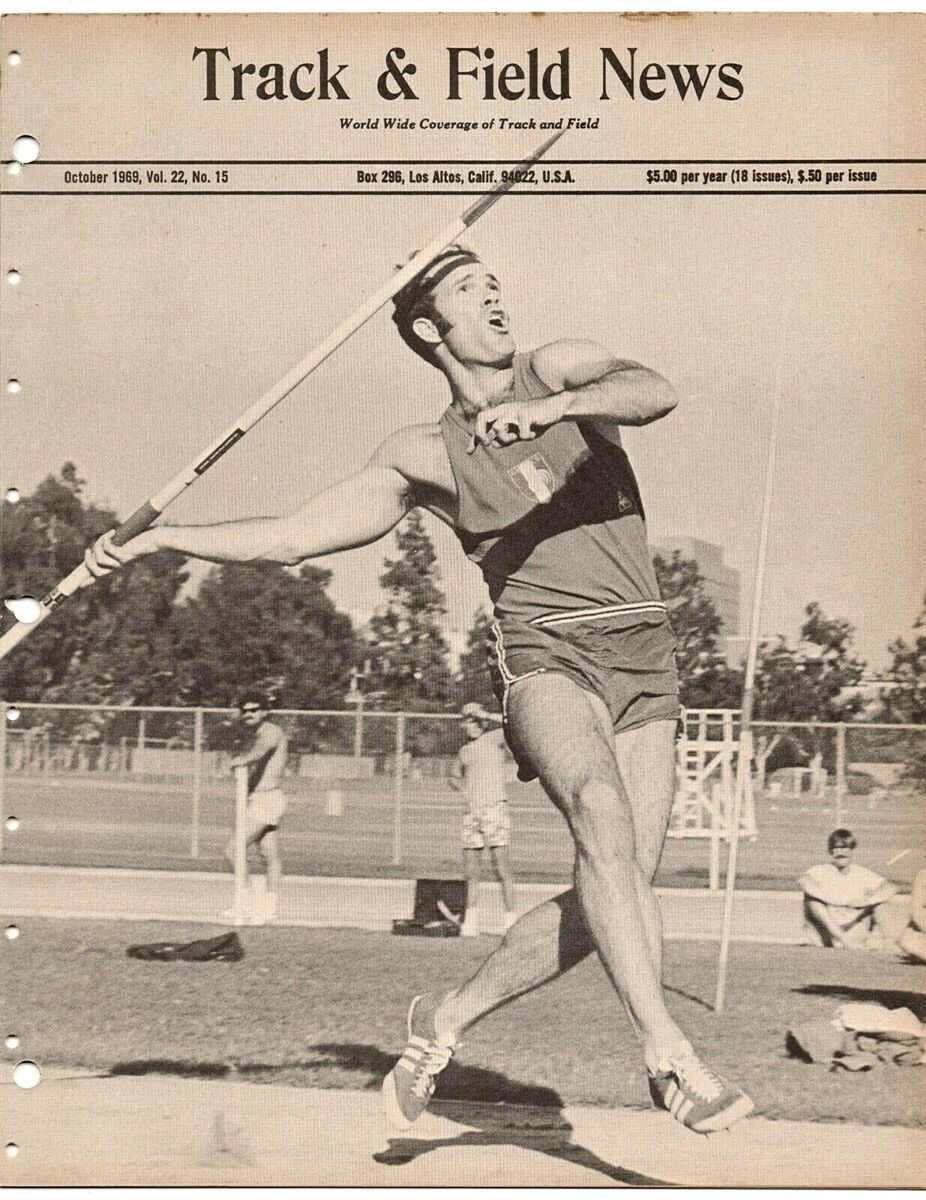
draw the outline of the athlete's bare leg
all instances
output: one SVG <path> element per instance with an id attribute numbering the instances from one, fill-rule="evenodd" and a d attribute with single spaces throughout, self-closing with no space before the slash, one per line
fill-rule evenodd
<path id="1" fill-rule="evenodd" d="M 627 771 L 641 792 L 632 802 L 620 772 L 606 707 L 566 677 L 547 672 L 515 684 L 509 697 L 509 722 L 520 753 L 532 763 L 546 789 L 568 820 L 576 845 L 576 888 L 524 915 L 470 981 L 444 999 L 434 1016 L 441 1033 L 458 1033 L 488 1011 L 562 973 L 596 948 L 643 1041 L 645 1060 L 651 1065 L 687 1047 L 687 1041 L 665 1008 L 658 971 L 661 959 L 659 910 L 650 888 L 671 803 L 670 768 L 674 771 L 673 722 L 661 722 L 620 737 L 620 757 L 626 764 L 640 750 L 654 764 L 661 748 L 666 761 L 658 771 L 659 787 L 652 790 L 642 768 Z M 549 725 L 549 712 L 557 712 L 555 736 Z"/>
<path id="2" fill-rule="evenodd" d="M 510 861 L 509 846 L 492 846 L 490 850 L 494 870 L 501 886 L 504 906 L 507 913 L 513 913 L 515 909 L 514 890 L 514 879 Z"/>
<path id="3" fill-rule="evenodd" d="M 583 960 L 595 947 L 587 930 L 575 888 L 529 911 L 518 920 L 519 946 L 505 946 L 505 957 L 499 962 L 493 953 L 474 978 L 447 999 L 439 1014 L 448 1019 L 446 1027 L 460 1033 L 490 1010 L 561 975 Z M 675 778 L 675 722 L 656 722 L 614 736 L 614 750 L 629 797 L 634 818 L 637 860 L 646 883 L 651 883 L 659 863 L 673 799 Z M 657 977 L 661 978 L 662 944 L 661 917 L 655 895 L 647 887 L 643 891 L 647 938 Z M 522 936 L 527 949 L 519 966 L 515 961 Z M 605 705 L 591 697 L 593 707 Z"/>
<path id="4" fill-rule="evenodd" d="M 518 922 L 519 945 L 505 945 L 505 956 L 500 962 L 493 953 L 474 978 L 447 999 L 439 1014 L 449 1022 L 444 1027 L 460 1033 L 490 1010 L 565 973 L 595 949 L 583 918 L 575 888 L 527 912 Z M 628 791 L 637 835 L 637 860 L 646 883 L 652 882 L 660 858 L 674 793 L 675 770 L 674 759 L 675 722 L 657 722 L 614 736 L 615 753 Z M 648 944 L 657 977 L 661 979 L 662 943 L 661 915 L 656 897 L 648 887 L 642 890 Z M 521 938 L 526 949 L 519 964 L 515 959 L 522 949 Z"/>
<path id="5" fill-rule="evenodd" d="M 223 852 L 224 860 L 230 872 L 234 874 L 235 870 L 236 846 L 236 840 L 234 834 L 226 842 Z M 249 875 L 247 856 L 247 846 L 253 843 L 253 839 L 249 839 L 246 843 L 245 858 L 244 866 L 245 870 L 245 880 Z"/>
<path id="6" fill-rule="evenodd" d="M 464 868 L 467 888 L 466 911 L 474 911 L 478 903 L 482 870 L 481 866 L 482 850 L 467 847 L 463 849 Z"/>
<path id="7" fill-rule="evenodd" d="M 277 828 L 268 829 L 255 840 L 265 866 L 268 890 L 272 893 L 279 895 L 282 876 L 282 868 L 279 844 L 279 833 Z"/>
<path id="8" fill-rule="evenodd" d="M 614 735 L 613 741 L 616 761 L 631 808 L 636 839 L 636 860 L 641 870 L 636 877 L 639 902 L 646 926 L 647 938 L 656 975 L 661 983 L 663 942 L 661 913 L 658 900 L 651 886 L 662 854 L 676 787 L 676 721 L 653 721 L 643 726 Z"/>
<path id="9" fill-rule="evenodd" d="M 245 878 L 249 876 L 247 852 L 253 845 L 257 848 L 265 868 L 268 890 L 279 893 L 282 876 L 282 867 L 279 846 L 279 835 L 277 827 L 261 826 L 247 829 L 245 848 Z M 224 850 L 224 857 L 230 871 L 234 873 L 236 848 L 234 834 L 226 844 Z"/>

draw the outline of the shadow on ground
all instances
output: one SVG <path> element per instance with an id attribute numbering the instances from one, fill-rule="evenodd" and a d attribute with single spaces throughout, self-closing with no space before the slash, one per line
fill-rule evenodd
<path id="1" fill-rule="evenodd" d="M 836 983 L 826 984 L 810 984 L 792 989 L 794 993 L 810 995 L 829 996 L 837 1000 L 849 1002 L 871 1002 L 881 1004 L 889 1008 L 908 1007 L 920 1021 L 926 1021 L 926 996 L 922 991 L 918 992 L 888 988 L 861 987 Z"/>
<path id="2" fill-rule="evenodd" d="M 664 991 L 674 994 L 693 1003 L 694 1004 L 711 1012 L 715 1011 L 713 1005 L 708 1001 L 703 998 L 677 987 L 668 984 L 664 984 Z"/>
<path id="3" fill-rule="evenodd" d="M 237 1073 L 237 1067 L 231 1063 L 185 1061 L 169 1059 L 141 1059 L 120 1062 L 113 1064 L 109 1071 L 110 1077 L 123 1076 L 142 1076 L 150 1074 L 159 1074 L 198 1079 L 213 1080 L 228 1077 Z"/>
<path id="4" fill-rule="evenodd" d="M 675 1184 L 606 1161 L 590 1150 L 572 1141 L 573 1128 L 562 1112 L 561 1102 L 552 1102 L 557 1093 L 549 1092 L 547 1102 L 543 1107 L 444 1100 L 432 1102 L 431 1110 L 437 1115 L 467 1126 L 459 1135 L 438 1139 L 428 1139 L 403 1136 L 390 1136 L 388 1147 L 374 1155 L 375 1161 L 387 1165 L 405 1165 L 425 1154 L 442 1148 L 508 1146 L 529 1150 L 590 1169 L 617 1183 L 639 1187 L 669 1187 Z M 542 1184 L 542 1177 L 538 1175 L 538 1184 Z"/>
<path id="5" fill-rule="evenodd" d="M 441 1076 L 431 1109 L 436 1115 L 468 1127 L 456 1136 L 437 1139 L 392 1136 L 387 1147 L 372 1156 L 383 1165 L 405 1166 L 422 1155 L 442 1148 L 473 1146 L 515 1146 L 594 1170 L 608 1179 L 628 1186 L 675 1186 L 669 1182 L 607 1162 L 588 1149 L 572 1142 L 573 1127 L 563 1113 L 563 1100 L 553 1089 L 514 1080 L 501 1073 L 453 1062 Z M 376 1089 L 397 1059 L 372 1045 L 345 1043 L 322 1043 L 311 1046 L 305 1059 L 278 1064 L 198 1062 L 163 1059 L 140 1059 L 113 1064 L 110 1076 L 164 1074 L 203 1079 L 237 1078 L 270 1083 L 284 1075 L 290 1083 L 294 1072 L 333 1068 L 358 1072 L 360 1089 Z"/>

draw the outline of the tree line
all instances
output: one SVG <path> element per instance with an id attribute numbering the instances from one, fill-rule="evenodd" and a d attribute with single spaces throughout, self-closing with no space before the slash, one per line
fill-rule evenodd
<path id="1" fill-rule="evenodd" d="M 446 712 L 471 699 L 495 707 L 485 653 L 491 621 L 484 609 L 476 612 L 456 671 L 444 631 L 447 609 L 435 551 L 418 512 L 412 512 L 398 529 L 381 578 L 385 599 L 365 627 L 356 627 L 327 594 L 332 573 L 307 563 L 295 570 L 267 562 L 213 566 L 195 591 L 183 590 L 189 579 L 184 557 L 168 551 L 149 556 L 74 596 L 62 616 L 48 620 L 3 662 L 3 695 L 6 700 L 112 704 L 229 707 L 246 687 L 266 691 L 279 708 L 342 709 L 362 693 L 369 708 Z M 93 539 L 119 522 L 115 513 L 90 501 L 74 464 L 69 463 L 14 504 L 4 500 L 0 527 L 3 596 L 43 595 L 76 564 Z M 756 679 L 756 719 L 802 721 L 853 720 L 865 703 L 854 690 L 867 666 L 853 652 L 853 625 L 809 603 L 798 643 L 762 645 Z M 722 651 L 722 625 L 696 562 L 677 553 L 653 559 L 676 637 L 683 704 L 692 708 L 737 708 L 742 694 L 742 670 L 729 666 Z M 909 641 L 901 636 L 890 645 L 892 688 L 884 693 L 878 715 L 881 720 L 926 723 L 926 598 Z"/>

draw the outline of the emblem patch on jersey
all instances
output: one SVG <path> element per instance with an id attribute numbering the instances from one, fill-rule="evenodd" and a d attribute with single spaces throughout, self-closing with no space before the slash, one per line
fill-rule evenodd
<path id="1" fill-rule="evenodd" d="M 632 498 L 622 489 L 618 489 L 618 514 L 622 516 L 635 511 L 635 507 Z"/>
<path id="2" fill-rule="evenodd" d="M 556 486 L 555 475 L 543 454 L 538 452 L 530 456 L 508 471 L 508 475 L 521 492 L 542 503 L 547 503 L 552 500 Z"/>

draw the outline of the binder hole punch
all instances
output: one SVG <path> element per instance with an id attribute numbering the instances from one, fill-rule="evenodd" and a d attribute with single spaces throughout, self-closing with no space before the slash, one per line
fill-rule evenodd
<path id="1" fill-rule="evenodd" d="M 9 598 L 4 601 L 4 605 L 20 622 L 31 623 L 38 619 L 41 606 L 36 598 L 29 596 Z M 16 719 L 10 717 L 10 710 L 7 712 L 8 719 Z"/>
<path id="2" fill-rule="evenodd" d="M 18 818 L 11 815 L 5 819 L 4 826 L 5 830 L 9 832 L 16 832 L 19 828 L 20 823 Z"/>
<path id="3" fill-rule="evenodd" d="M 14 1143 L 7 1143 L 4 1148 L 4 1151 L 7 1157 L 14 1158 L 19 1154 L 19 1147 Z"/>
<path id="4" fill-rule="evenodd" d="M 15 160 L 8 163 L 6 169 L 8 174 L 13 175 L 18 175 L 22 169 L 22 165 Z"/>
<path id="5" fill-rule="evenodd" d="M 11 394 L 18 394 L 22 391 L 21 383 L 15 379 L 10 379 L 7 381 L 6 388 L 7 392 Z"/>
<path id="6" fill-rule="evenodd" d="M 31 135 L 25 134 L 17 137 L 13 143 L 13 155 L 15 160 L 22 164 L 34 163 L 39 157 L 40 147 L 38 140 Z"/>
<path id="7" fill-rule="evenodd" d="M 20 494 L 18 489 L 14 487 L 7 489 L 4 498 L 8 503 L 14 504 L 18 502 L 20 498 Z"/>
<path id="8" fill-rule="evenodd" d="M 8 65 L 13 66 L 18 66 L 21 62 L 21 54 L 17 51 L 13 50 L 8 53 L 7 58 Z"/>
<path id="9" fill-rule="evenodd" d="M 10 706 L 6 711 L 6 719 L 11 722 L 18 720 L 21 714 L 19 709 L 14 706 Z M 14 601 L 4 602 L 8 605 L 14 603 Z"/>
<path id="10" fill-rule="evenodd" d="M 15 925 L 9 925 L 4 930 L 4 936 L 11 941 L 17 939 L 20 935 L 20 929 Z"/>
<path id="11" fill-rule="evenodd" d="M 4 1042 L 5 1048 L 9 1050 L 13 1050 L 17 1049 L 20 1043 L 20 1039 L 17 1035 L 11 1034 L 5 1037 Z"/>
<path id="12" fill-rule="evenodd" d="M 6 274 L 6 282 L 12 286 L 16 286 L 20 283 L 22 278 L 20 273 L 16 269 L 11 269 Z"/>
<path id="13" fill-rule="evenodd" d="M 20 1088 L 27 1090 L 37 1087 L 41 1080 L 41 1071 L 35 1062 L 28 1060 L 23 1060 L 16 1064 L 13 1071 L 13 1081 Z"/>

